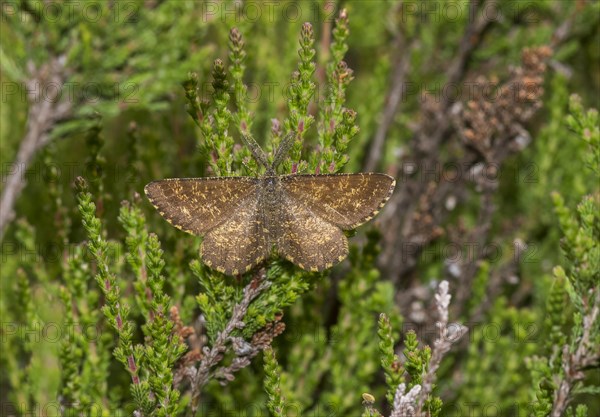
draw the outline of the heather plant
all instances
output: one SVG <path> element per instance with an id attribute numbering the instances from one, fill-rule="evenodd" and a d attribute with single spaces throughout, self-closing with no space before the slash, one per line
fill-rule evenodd
<path id="1" fill-rule="evenodd" d="M 475 0 L 450 2 L 205 2 L 3 2 L 0 52 L 2 197 L 0 236 L 2 240 L 0 398 L 3 416 L 76 415 L 197 416 L 201 415 L 346 416 L 594 416 L 600 412 L 600 288 L 600 173 L 599 92 L 600 57 L 597 49 L 600 8 L 598 2 L 525 2 Z M 144 197 L 144 184 L 163 178 L 261 176 L 280 151 L 285 153 L 277 175 L 383 171 L 397 179 L 396 191 L 375 221 L 347 233 L 351 249 L 346 261 L 322 272 L 307 272 L 283 259 L 272 258 L 243 275 L 228 276 L 206 266 L 197 254 L 202 237 L 186 235 L 163 220 Z M 265 150 L 267 162 L 254 160 L 258 146 Z"/>

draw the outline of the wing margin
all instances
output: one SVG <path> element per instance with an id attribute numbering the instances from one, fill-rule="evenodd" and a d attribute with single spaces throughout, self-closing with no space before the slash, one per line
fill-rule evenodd
<path id="1" fill-rule="evenodd" d="M 194 235 L 201 235 L 216 227 L 234 215 L 238 206 L 255 194 L 258 179 L 251 177 L 204 177 L 202 178 L 175 178 L 153 181 L 145 186 L 144 191 L 149 200 L 163 218 L 175 227 L 181 230 Z"/>
<path id="2" fill-rule="evenodd" d="M 285 192 L 324 220 L 346 230 L 351 230 L 363 224 L 373 218 L 386 203 L 391 196 L 395 187 L 395 179 L 389 175 L 377 173 L 358 173 L 354 174 L 338 174 L 290 175 L 281 177 Z"/>

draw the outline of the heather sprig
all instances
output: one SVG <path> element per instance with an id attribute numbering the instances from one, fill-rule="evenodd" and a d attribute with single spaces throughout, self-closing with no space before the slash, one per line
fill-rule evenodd
<path id="1" fill-rule="evenodd" d="M 314 121 L 314 117 L 309 113 L 309 105 L 315 94 L 316 86 L 313 77 L 316 67 L 314 59 L 316 53 L 313 47 L 314 43 L 314 32 L 311 23 L 304 23 L 301 29 L 301 33 L 299 42 L 300 46 L 298 50 L 299 60 L 297 70 L 293 72 L 290 82 L 289 90 L 288 107 L 289 113 L 284 122 L 285 132 L 295 132 L 296 138 L 290 150 L 290 158 L 284 162 L 283 166 L 286 172 L 303 172 L 307 167 L 306 162 L 302 160 L 303 141 L 307 131 L 312 125 Z"/>
<path id="2" fill-rule="evenodd" d="M 208 160 L 209 165 L 214 175 L 219 176 L 233 175 L 233 139 L 229 133 L 229 126 L 233 116 L 228 107 L 230 99 L 228 75 L 226 67 L 222 60 L 216 59 L 213 64 L 212 75 L 212 93 L 210 102 L 202 99 L 198 95 L 198 74 L 190 73 L 187 80 L 183 84 L 187 102 L 187 110 L 194 121 L 199 127 L 204 141 L 199 147 L 201 151 Z M 239 76 L 240 68 L 238 66 L 236 76 Z M 213 111 L 209 112 L 212 106 Z"/>
<path id="3" fill-rule="evenodd" d="M 96 264 L 97 272 L 95 278 L 105 298 L 105 303 L 102 310 L 109 324 L 115 331 L 118 337 L 117 346 L 114 351 L 115 358 L 124 365 L 131 378 L 131 391 L 136 404 L 143 413 L 148 413 L 152 407 L 152 403 L 148 400 L 150 389 L 146 381 L 141 381 L 139 364 L 143 355 L 143 347 L 139 345 L 134 347 L 132 339 L 135 325 L 129 319 L 129 307 L 123 303 L 117 278 L 111 270 L 111 265 L 109 257 L 109 245 L 103 234 L 101 222 L 96 215 L 96 206 L 92 200 L 92 195 L 88 190 L 87 182 L 79 176 L 76 181 L 78 204 L 79 210 L 82 217 L 82 223 L 87 233 L 88 241 L 87 246 Z"/>
<path id="4" fill-rule="evenodd" d="M 285 401 L 281 394 L 280 381 L 281 368 L 280 368 L 274 351 L 271 347 L 264 350 L 264 364 L 265 374 L 264 387 L 268 397 L 267 406 L 273 417 L 285 417 Z"/>
<path id="5" fill-rule="evenodd" d="M 585 160 L 589 168 L 596 173 L 596 175 L 600 174 L 600 121 L 597 109 L 590 109 L 585 111 L 580 97 L 576 95 L 570 96 L 569 109 L 571 114 L 567 116 L 566 122 L 568 127 L 577 135 L 579 139 L 585 142 L 588 146 L 589 152 L 585 153 Z"/>
<path id="6" fill-rule="evenodd" d="M 349 33 L 347 12 L 343 9 L 336 20 L 335 26 L 333 30 L 333 41 L 330 47 L 330 60 L 326 63 L 327 95 L 321 104 L 319 128 L 319 142 L 320 150 L 313 153 L 312 157 L 315 161 L 310 164 L 315 164 L 320 172 L 331 173 L 340 171 L 349 160 L 346 153 L 349 142 L 359 131 L 356 121 L 357 112 L 344 107 L 346 99 L 346 90 L 353 78 L 353 72 L 344 60 L 344 56 L 348 49 L 347 40 Z"/>
<path id="7" fill-rule="evenodd" d="M 61 377 L 61 383 L 60 394 L 62 403 L 68 405 L 65 407 L 75 412 L 81 412 L 85 410 L 86 401 L 82 396 L 80 369 L 80 365 L 83 359 L 84 350 L 81 349 L 80 342 L 73 333 L 68 333 L 66 337 L 62 340 L 59 356 L 60 363 L 63 370 Z M 65 307 L 65 318 L 64 322 L 71 325 L 77 322 L 72 308 L 73 302 L 72 293 L 68 291 L 64 286 L 60 291 L 60 297 Z"/>
<path id="8" fill-rule="evenodd" d="M 60 287 L 59 295 L 64 305 L 65 315 L 63 322 L 66 329 L 70 329 L 61 341 L 61 348 L 59 357 L 61 366 L 67 373 L 61 377 L 60 397 L 62 406 L 73 411 L 89 412 L 91 406 L 98 403 L 106 394 L 108 390 L 107 384 L 98 384 L 97 381 L 104 381 L 108 377 L 110 361 L 110 349 L 113 345 L 113 339 L 108 333 L 103 331 L 105 323 L 102 319 L 100 310 L 96 308 L 99 298 L 99 291 L 95 288 L 88 286 L 91 280 L 90 271 L 91 267 L 85 256 L 85 246 L 77 245 L 63 267 L 64 285 Z"/>
<path id="9" fill-rule="evenodd" d="M 135 284 L 137 304 L 144 317 L 145 324 L 141 327 L 146 338 L 145 344 L 136 346 L 140 351 L 141 362 L 139 366 L 145 370 L 141 383 L 147 383 L 154 399 L 147 406 L 156 409 L 156 415 L 175 415 L 179 409 L 179 391 L 173 387 L 173 369 L 175 364 L 187 349 L 177 333 L 175 323 L 169 318 L 170 298 L 165 292 L 164 287 L 165 279 L 162 273 L 165 264 L 157 235 L 147 232 L 145 218 L 139 206 L 139 195 L 134 195 L 133 203 L 126 201 L 122 203 L 119 219 L 127 234 L 125 240 L 128 250 L 127 259 L 136 276 Z"/>
<path id="10" fill-rule="evenodd" d="M 229 35 L 229 45 L 230 71 L 233 82 L 234 99 L 236 106 L 236 111 L 233 116 L 240 132 L 250 132 L 252 125 L 252 119 L 249 112 L 247 104 L 247 87 L 244 83 L 243 78 L 245 70 L 245 65 L 246 53 L 244 47 L 244 41 L 241 32 L 236 28 L 232 28 Z"/>
<path id="11" fill-rule="evenodd" d="M 560 346 L 563 346 L 566 342 L 565 325 L 567 321 L 567 317 L 564 313 L 568 311 L 565 275 L 561 274 L 557 274 L 554 279 L 552 285 L 546 304 L 546 317 L 544 323 L 548 332 L 549 336 L 546 342 L 547 353 L 555 365 L 560 359 Z"/>
<path id="12" fill-rule="evenodd" d="M 231 175 L 233 171 L 232 163 L 233 159 L 233 139 L 228 131 L 232 116 L 231 112 L 228 108 L 230 98 L 229 89 L 230 88 L 227 71 L 225 65 L 222 60 L 218 59 L 214 61 L 212 76 L 213 98 L 215 109 L 213 113 L 213 124 L 214 132 L 209 142 L 215 153 L 216 165 L 218 169 L 215 173 L 219 176 Z"/>
<path id="13" fill-rule="evenodd" d="M 404 370 L 397 355 L 395 353 L 394 340 L 392 336 L 392 329 L 389 318 L 384 314 L 382 313 L 379 318 L 378 325 L 379 347 L 381 358 L 381 365 L 385 374 L 385 378 L 388 389 L 386 397 L 389 403 L 393 403 L 395 394 L 399 384 L 404 381 L 403 374 Z"/>
<path id="14" fill-rule="evenodd" d="M 231 114 L 238 131 L 242 136 L 251 134 L 251 128 L 253 124 L 253 117 L 248 109 L 247 96 L 247 86 L 243 80 L 246 67 L 244 63 L 246 58 L 245 44 L 241 33 L 238 28 L 232 28 L 229 34 L 229 47 L 230 71 L 233 82 L 234 101 L 237 110 Z M 254 175 L 259 171 L 259 167 L 246 146 L 242 147 L 234 147 L 234 160 L 237 168 L 245 168 L 247 174 Z"/>
<path id="15" fill-rule="evenodd" d="M 210 127 L 204 124 L 209 122 L 205 116 L 205 112 L 201 109 L 200 100 L 198 93 L 198 74 L 194 72 L 190 72 L 186 80 L 182 84 L 187 102 L 186 106 L 186 110 L 198 127 L 206 129 Z"/>
<path id="16" fill-rule="evenodd" d="M 176 330 L 176 326 L 169 316 L 170 312 L 170 298 L 164 291 L 165 278 L 162 274 L 165 263 L 162 258 L 163 254 L 159 241 L 156 235 L 152 233 L 148 236 L 146 247 L 147 261 L 146 260 L 148 274 L 146 291 L 150 300 L 150 313 L 146 323 L 143 328 L 148 340 L 144 346 L 144 365 L 148 373 L 148 383 L 155 398 L 156 416 L 170 416 L 177 415 L 180 410 L 180 392 L 173 386 L 174 378 L 173 370 L 176 363 L 187 349 Z"/>
<path id="17" fill-rule="evenodd" d="M 304 23 L 302 26 L 299 41 L 300 48 L 298 50 L 299 59 L 297 71 L 292 75 L 291 90 L 291 96 L 289 101 L 290 113 L 296 112 L 298 117 L 307 116 L 308 108 L 310 102 L 313 98 L 316 86 L 312 79 L 316 68 L 314 58 L 316 53 L 313 47 L 315 42 L 313 26 L 309 23 Z M 292 124 L 290 126 L 292 130 L 301 132 L 306 130 L 311 124 L 304 121 L 304 129 L 300 129 L 300 126 Z M 294 125 L 297 129 L 293 129 Z"/>
<path id="18" fill-rule="evenodd" d="M 423 348 L 419 348 L 419 342 L 416 334 L 414 330 L 409 330 L 406 334 L 404 342 L 405 347 L 403 353 L 406 359 L 404 367 L 409 378 L 407 388 L 410 389 L 416 385 L 421 385 L 423 376 L 427 370 L 431 356 L 431 348 L 428 346 L 424 346 Z"/>
<path id="19" fill-rule="evenodd" d="M 148 237 L 148 233 L 145 226 L 145 219 L 137 203 L 132 204 L 126 200 L 121 203 L 120 213 L 118 219 L 127 233 L 125 240 L 127 251 L 126 259 L 134 273 L 136 277 L 134 284 L 136 291 L 136 304 L 146 318 L 151 310 L 150 305 L 152 300 L 148 285 L 148 273 L 146 265 L 146 248 Z M 139 196 L 133 198 L 139 201 Z"/>
<path id="20" fill-rule="evenodd" d="M 330 52 L 333 59 L 328 65 L 328 75 L 332 74 L 335 67 L 343 60 L 348 48 L 347 40 L 349 35 L 349 18 L 346 9 L 342 9 L 335 21 L 335 26 L 332 32 L 333 36 L 333 41 L 330 47 Z"/>

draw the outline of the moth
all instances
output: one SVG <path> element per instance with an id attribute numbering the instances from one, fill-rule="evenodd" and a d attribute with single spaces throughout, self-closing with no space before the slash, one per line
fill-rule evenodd
<path id="1" fill-rule="evenodd" d="M 175 227 L 191 234 L 204 236 L 200 249 L 201 259 L 207 266 L 227 275 L 237 275 L 247 272 L 274 254 L 283 257 L 303 269 L 316 272 L 325 270 L 342 261 L 348 254 L 348 241 L 343 231 L 353 229 L 370 220 L 387 202 L 395 188 L 395 180 L 389 175 L 378 173 L 331 174 L 301 174 L 277 175 L 276 169 L 286 156 L 295 136 L 289 135 L 283 139 L 270 164 L 266 154 L 249 134 L 242 137 L 259 165 L 265 168 L 265 174 L 261 176 L 186 178 L 173 178 L 151 182 L 145 186 L 145 194 L 162 216 Z"/>

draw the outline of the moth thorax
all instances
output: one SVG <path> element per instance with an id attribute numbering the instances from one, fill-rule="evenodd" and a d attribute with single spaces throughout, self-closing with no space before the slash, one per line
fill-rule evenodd
<path id="1" fill-rule="evenodd" d="M 275 211 L 279 203 L 280 195 L 280 185 L 279 181 L 277 177 L 267 177 L 263 179 L 264 183 L 264 191 L 263 195 L 265 207 L 268 211 Z"/>

